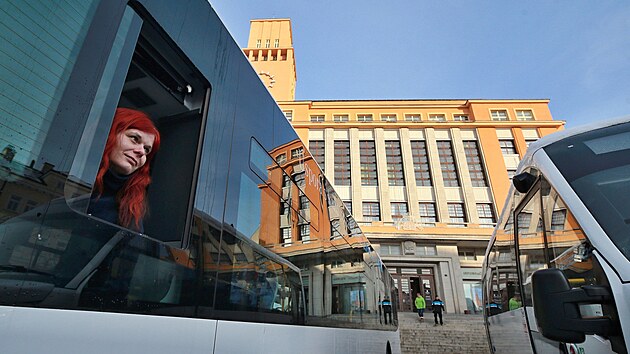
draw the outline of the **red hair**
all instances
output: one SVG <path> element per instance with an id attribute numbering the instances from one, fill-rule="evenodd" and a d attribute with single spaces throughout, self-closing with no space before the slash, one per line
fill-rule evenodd
<path id="1" fill-rule="evenodd" d="M 145 164 L 133 173 L 116 195 L 116 199 L 118 206 L 118 218 L 121 226 L 128 227 L 135 226 L 136 231 L 140 229 L 140 222 L 146 214 L 148 210 L 146 199 L 146 190 L 151 181 L 150 174 L 150 163 L 158 150 L 160 145 L 160 135 L 158 131 L 149 116 L 140 111 L 126 108 L 117 108 L 109 135 L 107 139 L 102 159 L 96 179 L 95 184 L 95 188 L 97 195 L 101 195 L 103 191 L 103 177 L 108 170 L 110 165 L 110 160 L 109 156 L 116 144 L 119 134 L 129 129 L 136 129 L 155 136 L 152 148 L 149 154 L 147 155 Z"/>

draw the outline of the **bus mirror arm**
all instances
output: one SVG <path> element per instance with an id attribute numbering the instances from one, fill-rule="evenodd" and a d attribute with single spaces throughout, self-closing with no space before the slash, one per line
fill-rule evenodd
<path id="1" fill-rule="evenodd" d="M 547 338 L 561 342 L 570 343 L 584 343 L 586 334 L 593 334 L 608 336 L 613 332 L 614 325 L 612 320 L 606 317 L 588 318 L 581 318 L 579 304 L 600 304 L 612 301 L 612 297 L 608 289 L 598 286 L 588 286 L 572 289 L 564 274 L 558 269 L 543 269 L 535 272 L 532 277 L 533 304 L 537 324 L 541 334 Z"/>

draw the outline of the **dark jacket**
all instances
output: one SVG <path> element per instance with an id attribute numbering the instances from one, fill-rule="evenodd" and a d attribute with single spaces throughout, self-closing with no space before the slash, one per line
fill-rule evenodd
<path id="1" fill-rule="evenodd" d="M 444 307 L 444 303 L 440 300 L 436 300 L 438 299 L 432 301 L 432 308 L 434 313 L 441 313 L 445 310 Z"/>
<path id="2" fill-rule="evenodd" d="M 99 196 L 95 193 L 93 193 L 90 199 L 90 204 L 88 208 L 88 214 L 117 225 L 120 225 L 118 208 L 117 194 L 123 187 L 125 183 L 129 180 L 130 176 L 119 175 L 109 169 L 103 177 L 103 193 Z M 135 231 L 143 232 L 143 228 L 142 221 L 140 221 L 140 229 Z M 135 223 L 132 223 L 131 228 L 135 229 Z"/>

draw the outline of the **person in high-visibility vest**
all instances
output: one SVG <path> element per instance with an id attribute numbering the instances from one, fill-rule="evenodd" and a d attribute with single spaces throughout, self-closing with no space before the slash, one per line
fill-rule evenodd
<path id="1" fill-rule="evenodd" d="M 416 308 L 421 321 L 424 320 L 424 311 L 426 307 L 426 302 L 424 298 L 421 293 L 422 292 L 418 292 L 415 301 L 415 306 Z"/>

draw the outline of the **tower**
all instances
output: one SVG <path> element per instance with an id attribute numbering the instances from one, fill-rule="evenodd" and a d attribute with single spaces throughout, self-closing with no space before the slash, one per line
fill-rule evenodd
<path id="1" fill-rule="evenodd" d="M 295 88 L 297 79 L 292 38 L 291 23 L 290 19 L 259 19 L 250 21 L 250 31 L 247 48 L 244 49 L 244 53 L 249 59 L 261 79 L 276 101 L 293 101 L 295 97 Z"/>

